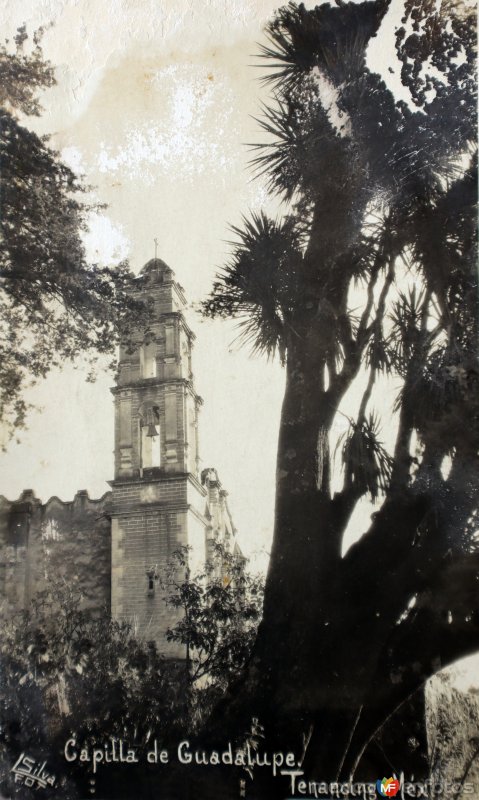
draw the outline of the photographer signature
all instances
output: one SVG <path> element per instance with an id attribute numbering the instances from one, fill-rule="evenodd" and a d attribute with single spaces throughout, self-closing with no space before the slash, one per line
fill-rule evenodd
<path id="1" fill-rule="evenodd" d="M 54 786 L 56 778 L 53 774 L 48 771 L 46 761 L 41 763 L 24 753 L 22 753 L 17 760 L 11 771 L 15 776 L 15 782 L 30 788 L 45 788 L 48 786 Z"/>

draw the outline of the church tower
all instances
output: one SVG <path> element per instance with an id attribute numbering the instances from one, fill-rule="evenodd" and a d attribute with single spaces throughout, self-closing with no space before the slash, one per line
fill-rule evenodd
<path id="1" fill-rule="evenodd" d="M 173 271 L 160 259 L 155 258 L 147 263 L 138 277 L 138 298 L 148 298 L 154 305 L 154 319 L 151 342 L 140 346 L 133 352 L 121 348 L 116 386 L 112 389 L 115 406 L 115 476 L 112 482 L 112 538 L 111 601 L 113 618 L 129 621 L 138 635 L 157 642 L 164 654 L 174 658 L 185 656 L 178 645 L 166 642 L 164 635 L 174 618 L 174 609 L 166 606 L 159 580 L 166 564 L 175 550 L 184 545 L 192 547 L 192 568 L 204 563 L 208 522 L 203 515 L 207 490 L 200 484 L 198 441 L 198 413 L 202 402 L 194 388 L 191 358 L 194 335 L 185 321 L 184 310 L 186 303 L 182 287 L 175 279 Z"/>
<path id="2" fill-rule="evenodd" d="M 137 636 L 156 643 L 160 652 L 170 658 L 185 659 L 186 647 L 166 641 L 165 633 L 180 617 L 180 612 L 167 604 L 161 580 L 174 552 L 187 545 L 190 549 L 188 559 L 192 574 L 203 571 L 207 560 L 214 565 L 216 578 L 229 579 L 217 550 L 218 544 L 244 563 L 227 499 L 228 495 L 213 467 L 201 469 L 198 446 L 198 414 L 202 402 L 194 387 L 191 358 L 194 336 L 185 319 L 185 296 L 171 269 L 157 257 L 147 263 L 136 280 L 135 296 L 154 305 L 148 341 L 139 330 L 136 346 L 120 349 L 117 379 L 113 392 L 115 409 L 114 478 L 110 483 L 112 491 L 95 501 L 83 490 L 78 491 L 72 501 L 63 501 L 54 495 L 44 504 L 26 489 L 18 500 L 10 501 L 0 495 L 0 598 L 7 614 L 27 607 L 39 591 L 45 590 L 54 575 L 81 587 L 85 606 L 101 614 L 111 604 L 112 618 L 129 622 Z"/>

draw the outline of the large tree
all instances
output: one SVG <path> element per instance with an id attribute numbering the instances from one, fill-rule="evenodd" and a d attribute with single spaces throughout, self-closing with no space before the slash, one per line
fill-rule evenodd
<path id="1" fill-rule="evenodd" d="M 230 717 L 245 720 L 253 713 L 264 723 L 268 741 L 302 754 L 305 773 L 324 779 L 353 774 L 370 739 L 397 707 L 440 668 L 479 648 L 477 516 L 479 421 L 477 354 L 476 204 L 475 18 L 461 2 L 406 0 L 401 28 L 396 31 L 396 52 L 390 53 L 390 72 L 400 71 L 402 95 L 399 99 L 366 63 L 367 49 L 389 8 L 388 0 L 355 4 L 338 1 L 336 8 L 324 3 L 309 11 L 293 2 L 279 10 L 268 27 L 269 42 L 262 51 L 273 96 L 259 123 L 269 136 L 258 148 L 255 165 L 286 204 L 281 219 L 252 214 L 236 232 L 238 242 L 206 305 L 207 314 L 239 318 L 246 340 L 269 357 L 278 352 L 287 374 L 279 434 L 274 538 L 266 586 L 263 620 L 247 673 L 230 698 Z M 342 541 L 359 502 L 367 498 L 377 504 L 367 531 L 355 530 L 356 542 L 346 550 Z M 335 422 L 346 394 L 357 405 L 345 438 L 334 442 Z M 393 415 L 383 420 L 375 407 L 393 377 L 398 390 Z M 336 485 L 335 450 L 342 465 L 342 484 Z"/>
<path id="2" fill-rule="evenodd" d="M 0 46 L 0 220 L 0 421 L 5 432 L 10 433 L 24 424 L 28 405 L 25 396 L 25 389 L 52 369 L 83 355 L 92 367 L 99 354 L 107 354 L 113 358 L 119 338 L 128 338 L 134 326 L 146 325 L 140 314 L 142 307 L 128 296 L 127 291 L 131 276 L 126 266 L 106 268 L 88 263 L 82 238 L 92 206 L 86 200 L 87 188 L 49 145 L 47 137 L 40 137 L 25 124 L 28 118 L 41 115 L 38 91 L 55 84 L 53 67 L 44 59 L 40 45 L 41 31 L 35 34 L 31 47 L 25 29 L 20 28 L 14 42 Z"/>

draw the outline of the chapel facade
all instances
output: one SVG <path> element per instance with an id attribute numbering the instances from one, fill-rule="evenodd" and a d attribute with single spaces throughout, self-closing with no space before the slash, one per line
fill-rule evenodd
<path id="1" fill-rule="evenodd" d="M 227 501 L 227 493 L 222 487 L 215 469 L 202 467 L 199 445 L 199 417 L 202 401 L 195 390 L 191 356 L 195 338 L 185 319 L 186 298 L 171 269 L 157 257 L 146 264 L 136 280 L 135 295 L 152 303 L 154 313 L 149 342 L 120 350 L 116 383 L 112 390 L 115 416 L 114 475 L 108 492 L 98 500 L 90 499 L 86 491 L 79 491 L 70 503 L 53 497 L 44 504 L 28 489 L 14 502 L 0 496 L 0 598 L 6 613 L 25 608 L 50 581 L 61 578 L 78 586 L 88 607 L 130 623 L 136 635 L 154 641 L 166 657 L 183 658 L 182 646 L 166 641 L 165 634 L 179 613 L 166 604 L 161 578 L 175 551 L 188 546 L 190 567 L 194 573 L 212 556 L 215 543 L 220 543 L 230 552 L 242 557 Z"/>

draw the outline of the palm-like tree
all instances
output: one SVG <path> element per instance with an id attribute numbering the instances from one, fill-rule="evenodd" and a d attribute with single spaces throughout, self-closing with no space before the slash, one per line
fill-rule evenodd
<path id="1" fill-rule="evenodd" d="M 284 198 L 288 212 L 281 221 L 254 214 L 239 231 L 231 262 L 219 276 L 206 307 L 207 314 L 239 317 L 246 342 L 269 355 L 279 352 L 287 373 L 278 444 L 275 526 L 262 623 L 251 662 L 230 716 L 254 713 L 263 720 L 272 741 L 297 749 L 308 773 L 322 779 L 352 776 L 371 737 L 400 704 L 442 666 L 479 648 L 477 593 L 479 564 L 475 526 L 479 472 L 475 199 L 474 19 L 462 5 L 406 0 L 403 27 L 396 33 L 396 51 L 409 101 L 397 100 L 381 78 L 366 66 L 366 51 L 388 9 L 387 0 L 356 4 L 339 1 L 336 8 L 326 4 L 309 11 L 294 2 L 279 10 L 268 27 L 269 44 L 262 48 L 273 100 L 259 121 L 269 140 L 257 147 L 254 168 L 268 176 L 270 189 Z M 401 387 L 395 404 L 395 445 L 389 454 L 380 438 L 379 416 L 370 408 L 386 374 L 395 376 Z M 344 473 L 343 487 L 333 493 L 333 426 L 341 401 L 358 381 L 357 413 L 340 448 Z M 342 540 L 354 509 L 365 496 L 381 501 L 368 528 L 344 554 Z"/>

